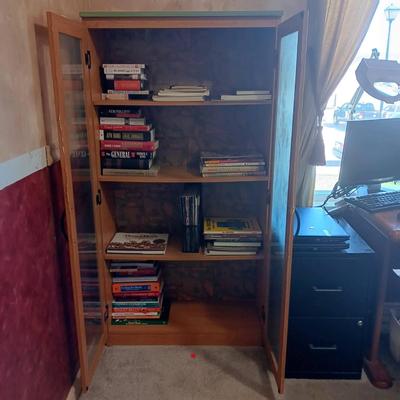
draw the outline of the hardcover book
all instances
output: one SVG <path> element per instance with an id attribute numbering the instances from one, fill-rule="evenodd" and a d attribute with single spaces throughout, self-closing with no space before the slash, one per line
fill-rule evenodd
<path id="1" fill-rule="evenodd" d="M 123 150 L 102 150 L 101 153 L 101 157 L 111 159 L 130 159 L 147 160 L 154 159 L 156 154 L 156 152 L 139 151 Z"/>
<path id="2" fill-rule="evenodd" d="M 131 132 L 117 131 L 99 130 L 99 140 L 115 140 L 138 141 L 155 141 L 155 130 L 153 129 L 146 132 Z"/>
<path id="3" fill-rule="evenodd" d="M 147 132 L 152 130 L 152 126 L 151 124 L 143 125 L 116 125 L 104 124 L 100 124 L 99 128 L 101 129 L 99 130 L 114 131 L 124 131 L 132 132 L 130 131 L 137 132 Z"/>
<path id="4" fill-rule="evenodd" d="M 211 234 L 222 234 L 245 235 L 261 235 L 262 233 L 260 226 L 255 218 L 204 218 L 204 235 Z"/>
<path id="5" fill-rule="evenodd" d="M 107 107 L 109 108 L 102 107 L 99 111 L 99 115 L 102 117 L 107 117 L 128 118 L 139 118 L 143 115 L 142 114 L 141 110 L 136 107 Z"/>
<path id="6" fill-rule="evenodd" d="M 122 117 L 114 117 L 100 116 L 100 124 L 103 125 L 127 125 L 142 126 L 146 125 L 146 119 L 141 117 L 130 118 Z"/>
<path id="7" fill-rule="evenodd" d="M 101 150 L 119 150 L 147 151 L 152 152 L 158 149 L 159 143 L 158 141 L 131 141 L 109 140 L 100 141 L 100 146 Z"/>
<path id="8" fill-rule="evenodd" d="M 126 254 L 165 254 L 168 240 L 168 234 L 138 233 L 131 233 L 117 232 L 107 247 L 107 253 Z"/>
<path id="9" fill-rule="evenodd" d="M 159 165 L 155 164 L 154 166 L 154 164 L 148 169 L 131 169 L 109 168 L 103 168 L 102 173 L 105 176 L 122 176 L 126 175 L 137 176 L 158 176 L 159 170 L 160 169 Z"/>
<path id="10" fill-rule="evenodd" d="M 153 163 L 153 159 L 137 159 L 115 158 L 109 158 L 101 157 L 101 167 L 107 169 L 111 169 L 115 168 L 120 169 L 133 169 L 146 170 L 150 169 Z"/>

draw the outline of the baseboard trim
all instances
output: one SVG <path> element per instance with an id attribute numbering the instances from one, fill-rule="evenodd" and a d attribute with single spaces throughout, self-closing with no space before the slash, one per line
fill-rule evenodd
<path id="1" fill-rule="evenodd" d="M 81 387 L 80 376 L 80 372 L 79 370 L 74 381 L 71 387 L 65 400 L 78 400 L 81 394 Z"/>

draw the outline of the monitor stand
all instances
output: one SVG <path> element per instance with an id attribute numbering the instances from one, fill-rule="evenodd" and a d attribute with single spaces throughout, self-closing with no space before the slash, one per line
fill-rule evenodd
<path id="1" fill-rule="evenodd" d="M 368 194 L 376 193 L 381 192 L 381 184 L 372 184 L 367 186 L 367 190 Z"/>

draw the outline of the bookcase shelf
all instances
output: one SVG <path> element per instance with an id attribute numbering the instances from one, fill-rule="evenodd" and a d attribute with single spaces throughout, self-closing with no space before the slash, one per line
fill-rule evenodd
<path id="1" fill-rule="evenodd" d="M 180 239 L 176 237 L 169 237 L 167 249 L 165 255 L 153 255 L 131 254 L 114 254 L 104 253 L 104 259 L 108 261 L 146 261 L 150 260 L 159 261 L 205 261 L 203 262 L 219 261 L 262 260 L 264 257 L 264 249 L 261 249 L 257 255 L 212 255 L 205 255 L 202 250 L 197 253 L 182 253 Z"/>
<path id="2" fill-rule="evenodd" d="M 177 167 L 161 167 L 158 176 L 134 176 L 130 175 L 120 176 L 107 176 L 99 175 L 99 182 L 124 183 L 213 183 L 248 182 L 266 182 L 270 179 L 268 175 L 262 176 L 235 176 L 207 177 L 203 177 L 194 171 L 184 169 Z"/>
<path id="3" fill-rule="evenodd" d="M 251 106 L 272 105 L 272 100 L 254 101 L 229 101 L 213 100 L 192 102 L 180 101 L 168 102 L 164 102 L 148 100 L 107 100 L 100 99 L 98 100 L 93 100 L 93 106 L 136 106 L 144 107 L 142 106 L 150 107 L 165 107 L 188 106 L 200 106 L 204 107 L 217 106 Z"/>
<path id="4" fill-rule="evenodd" d="M 110 325 L 108 345 L 124 344 L 136 344 L 149 345 L 153 344 L 176 345 L 231 345 L 258 346 L 262 345 L 261 328 L 255 302 L 249 301 L 208 303 L 204 302 L 175 302 L 171 304 L 168 325 L 134 325 L 122 326 Z"/>

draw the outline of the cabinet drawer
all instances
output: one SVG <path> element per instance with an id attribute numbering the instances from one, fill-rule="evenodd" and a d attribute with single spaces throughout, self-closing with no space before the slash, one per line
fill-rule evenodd
<path id="1" fill-rule="evenodd" d="M 325 258 L 295 258 L 293 263 L 290 305 L 290 317 L 363 317 L 367 315 L 368 309 L 368 292 L 371 262 L 369 258 L 363 258 L 354 260 L 330 257 L 325 254 Z"/>
<path id="2" fill-rule="evenodd" d="M 286 372 L 286 377 L 309 378 L 357 378 L 361 377 L 364 328 L 365 320 L 353 319 L 346 319 L 290 318 L 289 323 L 288 342 Z"/>

